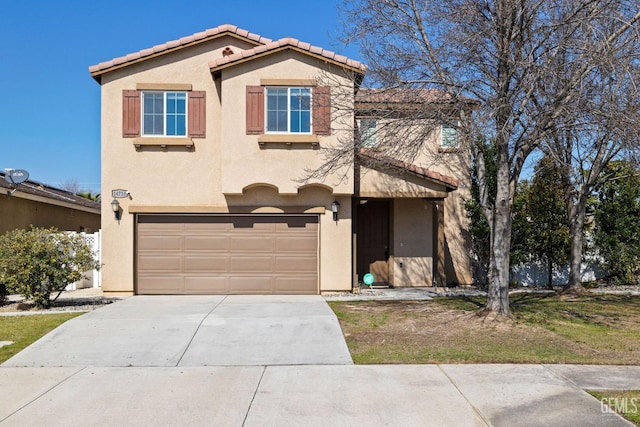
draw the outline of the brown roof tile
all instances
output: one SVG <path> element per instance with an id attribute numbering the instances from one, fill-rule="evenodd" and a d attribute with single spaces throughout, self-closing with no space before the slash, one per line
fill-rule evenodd
<path id="1" fill-rule="evenodd" d="M 263 46 L 258 46 L 254 48 L 242 51 L 230 56 L 219 58 L 209 62 L 209 65 L 212 71 L 227 66 L 232 63 L 263 54 L 267 54 L 282 48 L 293 47 L 333 61 L 342 64 L 359 72 L 364 73 L 367 68 L 364 64 L 358 61 L 350 59 L 342 55 L 339 55 L 334 52 L 300 41 L 294 38 L 282 38 L 282 39 L 264 44 Z"/>
<path id="2" fill-rule="evenodd" d="M 429 102 L 446 101 L 451 100 L 451 95 L 443 91 L 434 89 L 413 89 L 391 88 L 375 89 L 365 88 L 361 88 L 356 95 L 355 102 L 367 102 L 404 103 Z"/>
<path id="3" fill-rule="evenodd" d="M 169 51 L 186 46 L 190 44 L 203 41 L 210 38 L 214 38 L 226 34 L 234 34 L 240 37 L 244 38 L 253 43 L 264 44 L 271 42 L 272 40 L 228 24 L 224 24 L 217 27 L 196 33 L 190 36 L 183 37 L 177 40 L 174 40 L 133 53 L 94 65 L 89 67 L 89 71 L 93 77 L 99 80 L 99 76 L 104 73 L 117 66 L 143 59 L 150 56 Z"/>
<path id="4" fill-rule="evenodd" d="M 375 152 L 369 149 L 361 149 L 359 156 L 364 158 L 366 160 L 373 160 L 374 163 L 379 163 L 404 171 L 412 173 L 421 177 L 438 183 L 446 187 L 448 192 L 455 190 L 459 187 L 460 183 L 458 179 L 433 171 L 431 171 L 422 167 L 399 160 L 391 158 Z"/>

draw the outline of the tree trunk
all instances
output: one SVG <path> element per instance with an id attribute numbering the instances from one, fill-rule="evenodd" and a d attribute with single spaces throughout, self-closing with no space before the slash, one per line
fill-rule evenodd
<path id="1" fill-rule="evenodd" d="M 548 289 L 553 290 L 553 263 L 549 258 L 548 263 L 548 285 L 547 283 Z"/>
<path id="2" fill-rule="evenodd" d="M 584 293 L 584 288 L 581 281 L 581 267 L 583 243 L 583 235 L 586 212 L 586 200 L 580 199 L 574 207 L 575 210 L 570 222 L 570 239 L 571 243 L 570 250 L 570 267 L 568 285 L 568 292 L 579 294 Z"/>
<path id="3" fill-rule="evenodd" d="M 511 227 L 512 223 L 511 212 L 511 195 L 508 164 L 504 162 L 498 166 L 497 179 L 497 188 L 492 230 L 493 241 L 491 247 L 489 283 L 486 306 L 482 312 L 502 316 L 510 316 L 508 287 L 509 281 L 510 253 Z"/>

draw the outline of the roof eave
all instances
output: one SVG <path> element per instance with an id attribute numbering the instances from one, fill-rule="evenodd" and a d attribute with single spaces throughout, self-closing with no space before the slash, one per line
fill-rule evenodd
<path id="1" fill-rule="evenodd" d="M 460 182 L 456 179 L 451 177 L 447 177 L 437 172 L 422 170 L 423 168 L 397 160 L 391 159 L 383 160 L 373 155 L 361 151 L 357 156 L 376 161 L 381 161 L 385 162 L 385 166 L 393 168 L 402 172 L 411 174 L 425 180 L 444 186 L 447 193 L 455 191 L 459 188 Z M 374 168 L 376 166 L 370 166 Z"/>
<path id="2" fill-rule="evenodd" d="M 120 69 L 145 61 L 211 41 L 222 37 L 229 36 L 256 46 L 264 44 L 251 38 L 240 35 L 229 30 L 223 31 L 204 38 L 194 40 L 191 42 L 180 44 L 175 41 L 163 44 L 177 43 L 175 46 L 169 47 L 159 48 L 160 45 L 131 54 L 116 58 L 110 61 L 106 61 L 89 67 L 89 71 L 92 78 L 100 84 L 102 75 Z M 114 61 L 118 61 L 118 63 L 108 67 L 106 64 Z M 128 60 L 127 57 L 133 58 Z"/>
<path id="3" fill-rule="evenodd" d="M 216 73 L 228 68 L 230 68 L 253 60 L 287 50 L 292 50 L 303 54 L 337 66 L 355 73 L 362 76 L 366 73 L 366 68 L 364 65 L 356 66 L 324 56 L 292 45 L 279 46 L 279 47 L 254 54 L 219 65 L 215 64 L 215 61 L 210 62 L 210 69 L 211 73 Z"/>

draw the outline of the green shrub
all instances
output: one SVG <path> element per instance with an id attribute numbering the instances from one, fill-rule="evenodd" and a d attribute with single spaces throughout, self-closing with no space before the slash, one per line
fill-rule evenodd
<path id="1" fill-rule="evenodd" d="M 99 268 L 99 263 L 94 259 L 94 255 L 81 235 L 59 231 L 54 228 L 33 228 L 29 230 L 12 230 L 0 237 L 0 282 L 5 284 L 9 293 L 20 294 L 29 300 L 33 301 L 38 308 L 47 308 L 60 294 L 66 286 L 81 279 L 84 272 Z"/>

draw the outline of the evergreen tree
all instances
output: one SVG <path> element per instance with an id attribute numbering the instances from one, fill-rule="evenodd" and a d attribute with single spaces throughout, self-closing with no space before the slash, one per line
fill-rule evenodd
<path id="1" fill-rule="evenodd" d="M 598 199 L 595 212 L 595 230 L 594 234 L 595 244 L 604 261 L 605 267 L 618 283 L 637 283 L 640 270 L 640 170 L 627 161 L 614 161 L 607 165 L 602 183 L 598 189 Z"/>

